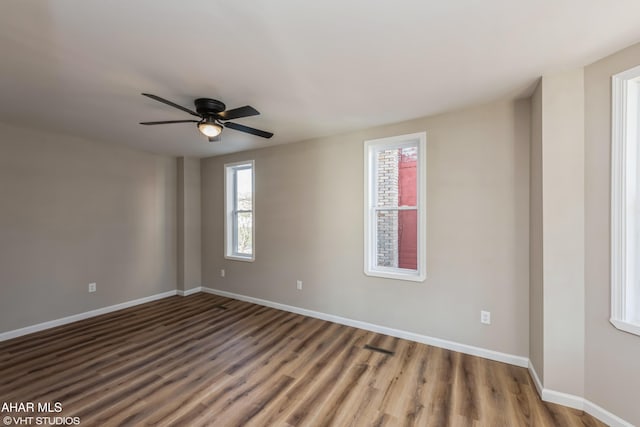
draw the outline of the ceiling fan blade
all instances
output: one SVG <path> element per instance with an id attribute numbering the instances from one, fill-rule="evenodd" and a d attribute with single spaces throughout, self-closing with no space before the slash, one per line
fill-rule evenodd
<path id="1" fill-rule="evenodd" d="M 273 133 L 260 130 L 249 127 L 235 123 L 229 122 L 224 124 L 224 126 L 235 130 L 251 134 L 265 138 L 271 138 L 273 135 Z"/>
<path id="2" fill-rule="evenodd" d="M 174 120 L 170 121 L 162 121 L 144 122 L 140 122 L 140 124 L 145 125 L 157 125 L 161 124 L 182 123 L 197 123 L 200 121 L 196 120 Z"/>
<path id="3" fill-rule="evenodd" d="M 184 107 L 165 99 L 152 94 L 142 93 L 142 95 L 168 105 L 186 112 L 192 115 L 197 117 L 201 117 L 199 114 L 189 109 Z"/>
<path id="4" fill-rule="evenodd" d="M 258 115 L 260 114 L 256 109 L 250 106 L 244 106 L 237 108 L 233 109 L 224 111 L 217 114 L 221 120 L 229 120 L 246 117 Z"/>

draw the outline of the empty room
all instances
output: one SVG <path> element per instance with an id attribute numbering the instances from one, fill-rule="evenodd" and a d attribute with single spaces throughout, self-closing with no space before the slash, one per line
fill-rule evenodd
<path id="1" fill-rule="evenodd" d="M 506 426 L 640 427 L 640 3 L 636 0 L 336 1 L 255 0 L 246 2 L 214 0 L 4 0 L 0 2 L 0 425 L 93 426 Z"/>

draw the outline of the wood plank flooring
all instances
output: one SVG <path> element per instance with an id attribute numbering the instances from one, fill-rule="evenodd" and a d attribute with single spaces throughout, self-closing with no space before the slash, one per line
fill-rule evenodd
<path id="1" fill-rule="evenodd" d="M 226 298 L 205 294 L 197 294 L 187 297 L 176 296 L 0 343 L 0 402 L 61 402 L 62 413 L 4 413 L 0 415 L 80 417 L 80 426 L 403 426 L 601 426 L 605 425 L 578 410 L 541 402 L 526 369 Z M 385 350 L 394 355 L 363 348 L 367 345 Z"/>

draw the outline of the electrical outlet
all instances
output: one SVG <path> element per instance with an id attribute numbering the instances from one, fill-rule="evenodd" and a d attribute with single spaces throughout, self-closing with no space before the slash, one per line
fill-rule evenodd
<path id="1" fill-rule="evenodd" d="M 491 313 L 488 311 L 484 311 L 484 309 L 481 313 L 480 320 L 482 324 L 487 324 L 487 325 L 491 324 Z"/>
<path id="2" fill-rule="evenodd" d="M 297 288 L 298 290 L 302 290 L 303 282 L 301 280 L 297 280 Z"/>
<path id="3" fill-rule="evenodd" d="M 225 271 L 226 270 L 222 269 L 220 271 L 220 277 L 225 277 Z"/>
<path id="4" fill-rule="evenodd" d="M 90 283 L 88 286 L 88 292 L 92 293 L 97 291 L 97 284 L 94 282 L 95 283 Z"/>

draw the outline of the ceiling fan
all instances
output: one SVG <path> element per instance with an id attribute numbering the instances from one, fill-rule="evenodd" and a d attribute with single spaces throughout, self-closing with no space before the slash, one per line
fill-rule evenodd
<path id="1" fill-rule="evenodd" d="M 258 115 L 260 114 L 257 110 L 250 106 L 245 106 L 229 110 L 226 110 L 225 104 L 218 100 L 206 98 L 199 98 L 194 101 L 196 111 L 184 107 L 160 97 L 152 94 L 142 93 L 142 95 L 181 110 L 201 119 L 199 120 L 178 120 L 146 122 L 139 122 L 143 125 L 154 125 L 178 123 L 197 123 L 198 130 L 204 135 L 207 136 L 209 141 L 217 141 L 224 127 L 258 136 L 265 138 L 270 138 L 274 135 L 272 133 L 227 121 L 234 119 Z"/>

